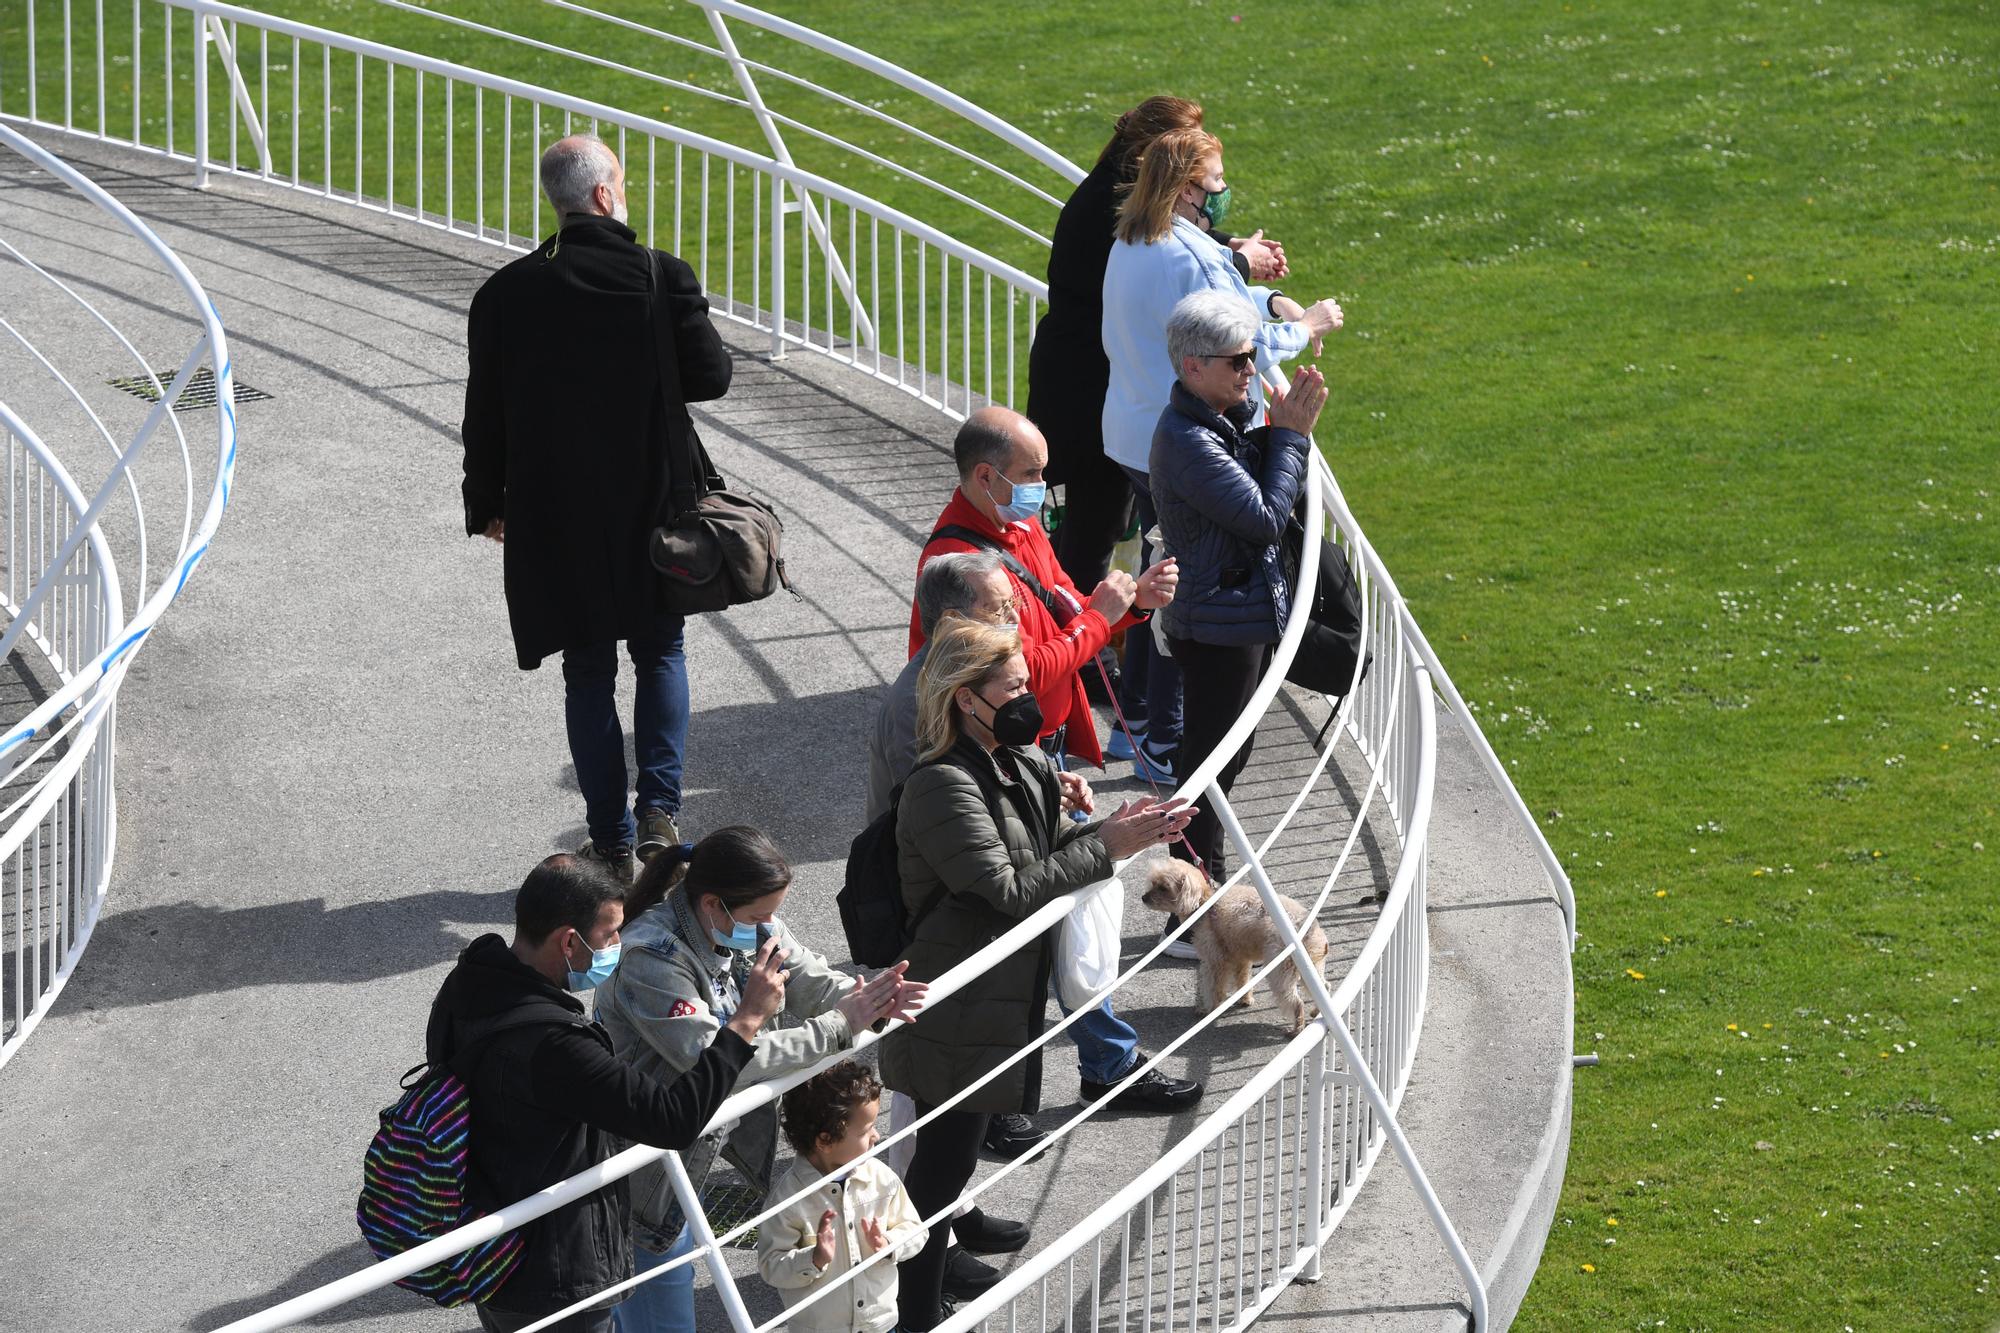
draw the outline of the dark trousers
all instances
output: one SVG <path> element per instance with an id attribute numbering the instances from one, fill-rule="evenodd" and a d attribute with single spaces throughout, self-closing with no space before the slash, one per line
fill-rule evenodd
<path id="1" fill-rule="evenodd" d="M 591 840 L 602 850 L 634 843 L 635 823 L 628 800 L 625 736 L 616 710 L 617 642 L 609 642 L 563 651 L 566 728 Z M 636 676 L 632 738 L 638 765 L 636 809 L 657 808 L 674 815 L 680 809 L 683 765 L 690 705 L 684 650 L 684 623 L 681 617 L 665 618 L 656 636 L 628 640 L 627 648 Z"/>
<path id="2" fill-rule="evenodd" d="M 613 1327 L 614 1309 L 590 1309 L 549 1326 L 549 1333 L 611 1333 Z M 481 1304 L 476 1309 L 481 1329 L 488 1333 L 511 1333 L 543 1318 L 547 1314 L 519 1314 L 494 1310 Z"/>
<path id="3" fill-rule="evenodd" d="M 1124 469 L 1099 453 L 1077 468 L 1065 483 L 1063 519 L 1050 541 L 1061 567 L 1086 598 L 1107 575 L 1114 547 L 1131 524 L 1133 499 Z"/>
<path id="4" fill-rule="evenodd" d="M 1127 630 L 1119 705 L 1132 725 L 1145 731 L 1145 745 L 1153 756 L 1174 762 L 1176 774 L 1189 771 L 1175 759 L 1176 747 L 1181 746 L 1183 723 L 1183 681 L 1175 661 L 1156 652 L 1150 625 L 1140 625 Z M 1143 537 L 1158 523 L 1147 474 L 1125 467 L 1141 527 L 1142 543 L 1140 566 L 1142 571 L 1159 558 L 1160 551 Z"/>
<path id="5" fill-rule="evenodd" d="M 919 1130 L 904 1184 L 919 1215 L 926 1218 L 949 1207 L 972 1179 L 990 1114 L 952 1109 Z M 917 1257 L 897 1267 L 900 1328 L 906 1331 L 929 1330 L 941 1320 L 940 1300 L 950 1233 L 949 1216 L 932 1223 L 928 1243 Z M 919 1117 L 929 1114 L 936 1107 L 919 1100 L 914 1103 Z"/>
<path id="6" fill-rule="evenodd" d="M 1250 699 L 1272 659 L 1276 644 L 1229 646 L 1213 645 L 1170 636 L 1169 644 L 1181 674 L 1184 701 L 1183 728 L 1177 773 L 1185 777 L 1213 754 Z M 1189 821 L 1185 836 L 1211 877 L 1220 880 L 1225 868 L 1225 835 L 1210 798 L 1197 792 L 1193 798 L 1200 811 Z M 1220 771 L 1217 779 L 1224 793 L 1229 791 L 1251 755 L 1255 731 Z M 1187 860 L 1187 848 L 1176 843 L 1173 853 Z"/>

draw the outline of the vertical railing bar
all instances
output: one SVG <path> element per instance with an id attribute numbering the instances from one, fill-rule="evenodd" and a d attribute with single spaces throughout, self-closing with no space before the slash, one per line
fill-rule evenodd
<path id="1" fill-rule="evenodd" d="M 897 333 L 897 383 L 899 387 L 904 386 L 907 363 L 905 345 L 905 309 L 903 251 L 903 232 L 899 226 L 891 229 L 894 237 L 896 319 Z"/>
<path id="2" fill-rule="evenodd" d="M 132 86 L 132 142 L 135 147 L 143 146 L 143 122 L 142 111 L 143 103 L 142 80 L 143 67 L 142 48 L 143 21 L 142 0 L 132 0 L 133 20 L 131 52 Z"/>
<path id="3" fill-rule="evenodd" d="M 951 364 L 949 334 L 951 326 L 949 301 L 951 286 L 949 280 L 950 255 L 941 248 L 939 252 L 940 264 L 939 287 L 940 309 L 939 313 L 940 345 L 938 402 L 946 414 L 950 412 L 950 388 L 949 375 Z"/>
<path id="4" fill-rule="evenodd" d="M 173 7 L 162 0 L 165 109 L 165 141 L 167 155 L 172 156 L 174 152 L 175 105 L 174 90 L 175 85 L 173 63 Z M 35 46 L 33 35 L 33 7 L 32 3 L 28 5 L 29 31 L 31 119 L 34 114 L 32 107 L 35 84 L 32 58 Z"/>
<path id="5" fill-rule="evenodd" d="M 395 212 L 395 192 L 394 188 L 395 152 L 394 129 L 395 118 L 394 75 L 396 66 L 393 61 L 385 59 L 385 179 L 384 202 L 385 210 L 393 216 Z"/>
<path id="6" fill-rule="evenodd" d="M 656 248 L 656 239 L 657 155 L 657 136 L 650 133 L 647 137 L 648 145 L 647 191 L 647 244 L 649 248 Z"/>
<path id="7" fill-rule="evenodd" d="M 852 293 L 850 301 L 850 361 L 858 366 L 861 346 L 860 334 L 861 302 L 858 286 L 851 277 L 858 273 L 858 220 L 855 208 L 851 203 L 848 207 L 849 217 L 847 267 Z"/>
<path id="8" fill-rule="evenodd" d="M 881 376 L 883 348 L 882 325 L 880 315 L 880 219 L 871 213 L 870 237 L 871 241 L 871 324 L 875 331 L 874 342 L 874 371 L 877 376 Z"/>
<path id="9" fill-rule="evenodd" d="M 992 274 L 982 268 L 983 368 L 983 394 L 988 405 L 993 404 L 992 375 L 993 362 L 992 349 L 992 323 L 991 312 L 992 294 Z"/>
<path id="10" fill-rule="evenodd" d="M 455 115 L 454 80 L 447 76 L 445 80 L 444 147 L 445 196 L 444 217 L 447 231 L 455 230 L 455 172 L 454 165 Z"/>
<path id="11" fill-rule="evenodd" d="M 484 146 L 483 85 L 474 83 L 475 101 L 475 209 L 477 238 L 483 241 L 486 237 Z"/>
<path id="12" fill-rule="evenodd" d="M 107 136 L 107 103 L 104 17 L 103 0 L 94 0 L 96 89 L 97 95 L 97 132 L 100 139 Z"/>
<path id="13" fill-rule="evenodd" d="M 683 146 L 677 142 L 675 146 L 674 233 L 674 243 L 673 250 L 677 257 L 685 257 L 682 222 L 682 199 L 684 174 L 683 157 Z"/>
<path id="14" fill-rule="evenodd" d="M 814 205 L 809 191 L 795 187 L 799 200 L 800 235 L 799 250 L 801 263 L 800 306 L 801 343 L 809 348 L 813 345 L 811 307 L 812 287 L 812 245 L 809 220 L 813 215 Z"/>
<path id="15" fill-rule="evenodd" d="M 426 131 L 424 104 L 424 93 L 426 82 L 426 71 L 419 66 L 412 70 L 416 80 L 413 118 L 415 194 L 415 220 L 421 225 L 425 219 L 424 209 L 426 181 L 424 159 Z"/>
<path id="16" fill-rule="evenodd" d="M 919 362 L 918 367 L 918 395 L 920 399 L 928 397 L 927 260 L 927 245 L 920 236 L 917 240 L 917 256 L 916 261 Z"/>
<path id="17" fill-rule="evenodd" d="M 512 248 L 514 244 L 511 221 L 512 176 L 511 172 L 512 120 L 513 94 L 503 94 L 502 139 L 502 178 L 501 182 L 502 216 L 501 238 L 503 246 Z"/>
<path id="18" fill-rule="evenodd" d="M 965 414 L 970 415 L 972 408 L 971 396 L 973 391 L 971 345 L 971 319 L 970 280 L 971 266 L 968 261 L 960 260 L 961 276 L 961 375 Z"/>
<path id="19" fill-rule="evenodd" d="M 300 143 L 299 120 L 302 47 L 301 40 L 295 35 L 292 39 L 292 50 L 288 68 L 291 98 L 290 118 L 291 162 L 291 184 L 296 190 L 301 184 Z M 267 136 L 270 128 L 267 114 L 265 125 Z"/>
<path id="20" fill-rule="evenodd" d="M 260 155 L 260 175 L 267 180 L 270 175 L 270 166 L 268 162 L 268 147 L 271 122 L 269 112 L 269 90 L 268 29 L 259 27 L 258 31 L 260 67 L 259 72 L 259 110 L 260 124 L 266 137 L 266 152 Z"/>
<path id="21" fill-rule="evenodd" d="M 751 273 L 750 324 L 755 329 L 762 307 L 762 277 L 761 273 L 763 224 L 762 183 L 764 177 L 761 171 L 754 170 L 750 173 L 751 187 Z"/>
<path id="22" fill-rule="evenodd" d="M 532 137 L 530 161 L 536 165 L 530 168 L 531 223 L 532 233 L 530 240 L 538 245 L 542 238 L 540 219 L 542 195 L 537 174 L 539 161 L 543 148 L 541 141 L 541 103 L 537 100 L 531 103 L 532 113 L 531 133 Z"/>
<path id="23" fill-rule="evenodd" d="M 238 141 L 240 117 L 234 95 L 235 83 L 241 74 L 237 53 L 240 49 L 240 23 L 232 19 L 228 25 L 228 84 L 229 90 L 224 99 L 229 126 L 229 167 L 232 174 L 238 170 Z"/>
<path id="24" fill-rule="evenodd" d="M 735 228 L 735 185 L 736 163 L 731 159 L 726 162 L 725 179 L 725 233 L 724 244 L 725 264 L 724 297 L 727 312 L 732 318 L 735 313 L 734 280 L 735 269 L 734 250 Z"/>
<path id="25" fill-rule="evenodd" d="M 72 0 L 63 0 L 62 10 L 63 18 L 63 70 L 64 128 L 74 129 L 72 85 L 73 81 L 72 28 Z"/>

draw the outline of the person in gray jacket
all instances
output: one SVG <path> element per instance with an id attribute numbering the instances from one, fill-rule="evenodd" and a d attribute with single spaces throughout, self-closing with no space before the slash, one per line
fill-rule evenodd
<path id="1" fill-rule="evenodd" d="M 736 1086 L 740 1088 L 802 1070 L 852 1046 L 857 1035 L 882 1019 L 912 1020 L 928 987 L 905 979 L 906 965 L 900 963 L 867 980 L 840 972 L 791 934 L 777 916 L 791 882 L 791 868 L 770 839 L 754 828 L 734 826 L 716 830 L 696 844 L 672 845 L 647 864 L 630 896 L 621 959 L 610 980 L 599 987 L 596 1016 L 609 1033 L 619 1058 L 660 1082 L 670 1083 L 693 1066 L 738 1006 L 745 967 L 767 934 L 784 954 L 786 1004 L 778 1021 L 760 1031 Z M 663 1165 L 655 1163 L 632 1176 L 635 1270 L 658 1268 L 694 1247 Z M 725 1152 L 759 1190 L 770 1187 L 777 1136 L 776 1108 L 768 1105 L 706 1135 L 684 1158 L 691 1183 L 699 1192 L 718 1154 Z M 635 1290 L 617 1314 L 620 1333 L 693 1333 L 693 1264 L 686 1265 Z"/>
<path id="2" fill-rule="evenodd" d="M 911 976 L 933 979 L 980 952 L 1052 899 L 1110 877 L 1113 862 L 1175 837 L 1189 817 L 1184 803 L 1146 798 L 1125 804 L 1103 820 L 1080 824 L 1060 817 L 1061 793 L 1051 761 L 1034 742 L 1042 725 L 1017 630 L 947 617 L 917 681 L 920 766 L 905 783 L 897 810 L 898 865 L 904 904 L 913 926 L 905 957 Z M 884 1085 L 912 1097 L 922 1116 L 998 1068 L 1000 1073 L 919 1129 L 906 1183 L 919 1212 L 927 1221 L 950 1207 L 970 1179 L 990 1114 L 1036 1110 L 1039 1099 L 1039 1051 L 1009 1066 L 1007 1062 L 1041 1032 L 1052 966 L 1052 932 L 1046 932 L 969 981 L 918 1024 L 891 1032 L 880 1048 Z M 933 1224 L 925 1251 L 901 1267 L 899 1301 L 903 1330 L 930 1330 L 939 1320 L 949 1230 Z M 960 1234 L 1021 1227 L 972 1209 L 948 1228 Z"/>
<path id="3" fill-rule="evenodd" d="M 1178 774 L 1185 780 L 1218 749 L 1269 667 L 1291 600 L 1278 549 L 1305 477 L 1310 436 L 1327 396 L 1324 378 L 1310 366 L 1296 372 L 1290 391 L 1270 406 L 1268 426 L 1251 428 L 1256 412 L 1251 397 L 1259 317 L 1247 301 L 1227 292 L 1202 291 L 1181 299 L 1170 314 L 1165 336 L 1177 376 L 1152 438 L 1148 475 L 1164 541 L 1181 562 L 1179 595 L 1163 612 L 1168 645 L 1183 677 L 1184 717 Z M 1188 824 L 1188 840 L 1212 880 L 1224 879 L 1224 834 L 1216 814 L 1205 808 Z M 1249 758 L 1252 738 L 1247 737 L 1215 779 L 1226 794 Z"/>

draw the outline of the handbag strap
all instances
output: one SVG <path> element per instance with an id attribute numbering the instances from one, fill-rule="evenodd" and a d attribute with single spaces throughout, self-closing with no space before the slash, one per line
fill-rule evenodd
<path id="1" fill-rule="evenodd" d="M 669 487 L 669 524 L 698 507 L 704 489 L 719 489 L 721 479 L 705 466 L 705 456 L 699 458 L 692 420 L 686 406 L 672 331 L 668 322 L 667 303 L 659 289 L 657 255 L 648 247 L 640 247 L 644 258 L 652 340 L 659 374 L 658 382 L 667 437 L 667 460 Z"/>
<path id="2" fill-rule="evenodd" d="M 1055 623 L 1061 628 L 1080 613 L 1080 608 L 1072 605 L 1067 597 L 1045 587 L 1021 561 L 991 536 L 959 524 L 944 524 L 933 530 L 926 542 L 926 547 L 942 540 L 957 540 L 998 555 L 1003 564 L 1049 612 Z"/>

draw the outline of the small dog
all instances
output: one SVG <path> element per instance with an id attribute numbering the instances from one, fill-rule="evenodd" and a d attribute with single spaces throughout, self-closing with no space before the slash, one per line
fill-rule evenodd
<path id="1" fill-rule="evenodd" d="M 1186 936 L 1198 954 L 1197 1005 L 1205 1011 L 1216 1006 L 1223 997 L 1248 981 L 1254 969 L 1287 947 L 1273 925 L 1256 890 L 1245 882 L 1228 889 Z M 1149 908 L 1187 919 L 1215 892 L 1199 869 L 1184 861 L 1163 858 L 1154 865 L 1142 902 Z M 1267 978 L 1293 1034 L 1303 1030 L 1314 1007 L 1303 993 L 1295 959 L 1289 958 Z M 1286 896 L 1281 900 L 1294 927 L 1304 926 L 1303 940 L 1316 972 L 1322 971 L 1327 950 L 1325 934 L 1316 922 L 1306 923 L 1305 906 Z M 1255 992 L 1246 992 L 1241 1003 L 1249 1007 Z"/>

